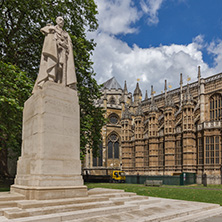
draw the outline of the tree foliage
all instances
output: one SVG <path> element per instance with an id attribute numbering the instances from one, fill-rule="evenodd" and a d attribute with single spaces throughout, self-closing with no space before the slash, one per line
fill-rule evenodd
<path id="1" fill-rule="evenodd" d="M 22 114 L 24 103 L 28 98 L 30 96 L 33 84 L 31 80 L 18 68 L 10 64 L 9 65 L 0 61 L 0 77 L 1 75 L 0 82 L 0 158 L 1 156 L 0 164 L 0 168 L 1 174 L 8 175 L 6 161 L 3 157 L 7 158 L 9 149 L 13 151 L 12 153 L 16 156 L 20 154 L 21 139 L 22 125 Z"/>
<path id="2" fill-rule="evenodd" d="M 36 79 L 40 61 L 41 49 L 44 41 L 44 37 L 39 29 L 49 23 L 55 24 L 55 20 L 57 16 L 63 16 L 65 23 L 64 28 L 70 35 L 72 40 L 75 62 L 76 72 L 77 76 L 80 108 L 80 115 L 81 153 L 83 158 L 86 151 L 86 145 L 89 144 L 90 148 L 97 149 L 101 141 L 100 131 L 104 121 L 103 113 L 102 109 L 94 106 L 94 100 L 100 98 L 100 87 L 94 78 L 95 74 L 92 67 L 93 64 L 90 58 L 95 45 L 94 41 L 86 38 L 86 31 L 92 31 L 96 30 L 98 26 L 96 17 L 97 11 L 97 7 L 93 0 L 9 0 L 1 0 L 0 5 L 0 54 L 1 66 L 8 64 L 12 64 L 16 74 L 23 73 L 17 70 L 25 71 L 27 76 L 31 79 L 33 84 Z M 29 80 L 24 79 L 29 86 Z M 9 65 L 11 69 L 13 67 Z"/>

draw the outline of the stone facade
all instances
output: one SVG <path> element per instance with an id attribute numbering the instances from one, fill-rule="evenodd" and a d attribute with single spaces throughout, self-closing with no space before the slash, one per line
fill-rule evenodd
<path id="1" fill-rule="evenodd" d="M 108 171 L 116 168 L 124 170 L 127 174 L 132 175 L 138 174 L 143 175 L 172 175 L 179 174 L 183 172 L 197 173 L 197 181 L 201 183 L 202 175 L 206 173 L 209 179 L 208 183 L 221 183 L 222 165 L 222 77 L 222 73 L 217 74 L 206 78 L 201 78 L 200 67 L 198 67 L 197 81 L 183 86 L 182 73 L 180 76 L 180 88 L 167 91 L 167 82 L 165 81 L 164 93 L 154 96 L 153 86 L 151 86 L 151 96 L 149 99 L 146 92 L 145 100 L 142 100 L 142 94 L 138 82 L 132 98 L 132 94 L 128 93 L 126 83 L 124 89 L 112 87 L 106 82 L 102 90 L 103 96 L 96 104 L 105 108 L 109 123 L 103 127 L 102 133 L 103 137 L 103 143 L 101 147 L 101 157 L 93 160 L 92 155 L 88 155 L 85 169 L 95 174 L 104 174 Z M 112 141 L 111 135 L 116 135 L 117 139 Z M 116 80 L 112 77 L 112 81 Z M 119 154 L 115 154 L 118 150 Z"/>

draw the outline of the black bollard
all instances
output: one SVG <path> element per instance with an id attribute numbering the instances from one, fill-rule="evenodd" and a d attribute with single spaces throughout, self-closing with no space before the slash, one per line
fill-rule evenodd
<path id="1" fill-rule="evenodd" d="M 207 174 L 205 172 L 202 177 L 202 182 L 205 187 L 207 186 Z"/>
<path id="2" fill-rule="evenodd" d="M 140 184 L 139 173 L 137 173 L 137 184 Z"/>

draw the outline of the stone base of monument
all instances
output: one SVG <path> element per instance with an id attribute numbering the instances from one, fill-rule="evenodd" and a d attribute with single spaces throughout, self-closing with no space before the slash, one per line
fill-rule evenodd
<path id="1" fill-rule="evenodd" d="M 77 91 L 56 83 L 48 81 L 44 84 L 42 89 L 38 89 L 25 103 L 23 114 L 22 153 L 17 165 L 17 174 L 15 179 L 15 183 L 11 188 L 11 192 L 23 194 L 28 199 L 35 199 L 39 200 L 50 199 L 67 198 L 83 196 L 87 196 L 87 188 L 83 184 L 81 173 L 80 148 L 80 132 L 79 107 Z"/>
<path id="2" fill-rule="evenodd" d="M 30 187 L 13 185 L 12 184 L 10 192 L 13 194 L 14 193 L 22 194 L 26 200 L 42 200 L 59 199 L 81 197 L 87 196 L 87 187 L 85 186 L 57 187 Z"/>

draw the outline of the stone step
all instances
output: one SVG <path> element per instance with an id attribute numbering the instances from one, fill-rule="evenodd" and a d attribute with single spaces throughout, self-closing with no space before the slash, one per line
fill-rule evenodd
<path id="1" fill-rule="evenodd" d="M 174 203 L 175 204 L 174 206 L 170 204 L 169 205 L 165 204 L 166 205 L 162 204 L 162 206 L 160 203 L 152 205 L 149 207 L 144 208 L 140 208 L 140 211 L 134 212 L 136 211 L 129 212 L 133 215 L 140 215 L 138 216 L 140 217 L 136 218 L 137 222 L 154 221 L 167 221 L 167 222 L 175 218 L 175 222 L 181 221 L 181 218 L 183 218 L 188 215 L 194 215 L 198 214 L 202 212 L 208 211 L 212 209 L 218 210 L 220 206 L 215 204 L 206 204 L 198 203 L 192 202 L 190 207 L 188 207 L 184 205 L 184 209 L 177 208 L 176 202 Z M 134 222 L 135 218 L 131 220 L 128 220 L 128 222 Z M 142 214 L 146 211 L 145 215 Z M 167 206 L 169 207 L 167 210 Z"/>
<path id="2" fill-rule="evenodd" d="M 126 192 L 122 192 L 120 193 L 111 193 L 97 194 L 91 194 L 90 197 L 106 197 L 110 198 L 121 197 L 130 197 L 138 195 L 136 193 Z"/>
<path id="3" fill-rule="evenodd" d="M 218 208 L 208 209 L 204 211 L 203 210 L 199 212 L 194 213 L 196 214 L 188 213 L 190 214 L 183 216 L 181 219 L 180 217 L 180 222 L 190 222 L 190 221 L 194 222 L 203 220 L 207 218 L 222 214 L 222 207 L 216 207 Z M 168 222 L 177 222 L 178 220 L 177 218 L 173 218 L 175 219 L 168 220 Z M 222 217 L 221 220 L 222 222 Z"/>
<path id="4" fill-rule="evenodd" d="M 3 201 L 0 210 L 0 221 L 3 222 L 63 222 L 67 221 L 80 222 L 110 222 L 117 221 L 138 222 L 153 221 L 181 222 L 190 221 L 194 222 L 215 215 L 222 214 L 222 208 L 217 204 L 212 204 L 196 202 L 167 199 L 143 196 L 139 196 L 134 193 L 127 193 L 123 191 L 116 190 L 109 192 L 110 190 L 106 188 L 107 192 L 101 192 L 101 190 L 97 190 L 87 197 L 83 197 L 54 200 L 16 200 L 12 208 L 10 204 L 12 200 Z"/>
<path id="5" fill-rule="evenodd" d="M 125 204 L 130 205 L 139 205 L 141 209 L 142 206 L 146 206 L 147 208 L 148 205 L 157 204 L 155 203 L 160 203 L 160 201 L 156 200 L 142 199 L 144 200 L 136 200 L 125 202 Z"/>
<path id="6" fill-rule="evenodd" d="M 132 211 L 124 212 L 120 214 L 115 212 L 116 213 L 112 213 L 102 216 L 103 215 L 98 215 L 91 217 L 86 216 L 85 218 L 75 219 L 68 222 L 100 222 L 107 221 L 105 222 L 119 221 L 136 222 L 134 221 L 141 222 L 149 221 L 156 222 L 164 221 L 171 222 L 177 222 L 184 221 L 180 219 L 185 217 L 189 214 L 190 215 L 197 215 L 202 213 L 200 212 L 209 212 L 216 212 L 220 208 L 218 215 L 222 209 L 219 205 L 211 204 L 205 204 L 200 203 L 190 202 L 191 206 L 187 207 L 182 200 L 182 205 L 178 209 L 177 205 L 181 202 L 169 200 L 169 204 L 167 204 L 167 200 L 157 202 L 159 198 L 155 198 L 146 201 L 151 201 L 148 206 L 146 204 L 146 208 L 142 207 L 139 204 L 139 209 L 134 208 Z M 185 203 L 189 206 L 189 201 Z M 130 205 L 127 201 L 126 205 Z M 188 219 L 187 221 L 193 221 Z M 181 207 L 186 207 L 184 209 Z M 143 203 L 140 204 L 143 205 Z M 134 206 L 136 205 L 131 205 Z"/>
<path id="7" fill-rule="evenodd" d="M 195 212 L 189 212 L 191 214 L 190 217 L 185 220 L 183 219 L 187 217 L 186 216 L 188 212 L 185 213 L 179 212 L 181 213 L 177 213 L 162 215 L 158 215 L 158 212 L 156 215 L 143 217 L 138 215 L 138 216 L 135 215 L 135 211 L 133 209 L 133 211 L 121 214 L 114 214 L 102 216 L 88 217 L 81 219 L 73 220 L 68 222 L 101 222 L 105 221 L 107 222 L 111 222 L 115 219 L 116 221 L 120 221 L 135 222 L 135 221 L 140 222 L 167 222 L 183 222 L 197 221 L 199 220 L 191 220 L 195 217 L 196 219 L 196 215 Z M 218 211 L 214 209 L 214 213 Z M 207 210 L 208 214 L 207 214 L 209 218 L 209 213 Z M 174 218 L 173 220 L 171 219 Z"/>
<path id="8" fill-rule="evenodd" d="M 103 202 L 96 202 L 88 203 L 76 204 L 72 204 L 56 206 L 45 207 L 39 208 L 41 207 L 35 208 L 22 209 L 20 208 L 14 208 L 9 210 L 5 210 L 4 212 L 4 216 L 9 219 L 25 217 L 50 214 L 56 213 L 82 210 L 96 208 L 100 208 L 117 205 L 114 202 L 110 201 L 105 201 Z"/>
<path id="9" fill-rule="evenodd" d="M 10 199 L 11 199 L 15 197 L 16 200 L 0 201 L 0 215 L 1 217 L 4 213 L 5 208 L 12 208 L 17 207 L 23 209 L 34 208 L 52 206 L 65 205 L 72 204 L 83 203 L 96 202 L 103 201 L 107 201 L 110 199 L 107 197 L 90 197 L 76 198 L 72 198 L 51 200 L 44 200 L 40 201 L 32 200 L 21 200 L 19 199 L 24 199 L 23 196 L 19 196 L 15 195 L 7 194 L 7 197 L 5 198 L 5 194 L 3 199 Z"/>
<path id="10" fill-rule="evenodd" d="M 0 201 L 0 210 L 1 208 L 12 207 L 17 207 L 17 201 L 11 201 L 13 200 L 9 201 Z"/>
<path id="11" fill-rule="evenodd" d="M 46 200 L 31 200 L 19 201 L 17 204 L 18 207 L 22 209 L 35 208 L 53 206 L 63 205 L 74 204 L 87 203 L 94 202 L 107 201 L 110 199 L 107 197 L 85 197 L 81 198 L 68 198 L 64 199 Z"/>
<path id="12" fill-rule="evenodd" d="M 88 192 L 89 195 L 97 194 L 101 194 L 114 193 L 122 193 L 126 192 L 124 190 L 116 189 L 102 188 L 92 188 L 94 189 L 89 189 Z"/>
<path id="13" fill-rule="evenodd" d="M 125 201 L 141 200 L 147 199 L 146 200 L 150 198 L 147 196 L 142 196 L 134 195 L 132 196 L 128 196 L 119 198 L 120 200 Z M 109 198 L 109 200 L 113 201 L 117 200 L 118 197 L 113 197 Z"/>
<path id="14" fill-rule="evenodd" d="M 16 208 L 14 207 L 3 207 L 5 208 L 0 208 L 0 216 L 4 216 L 4 212 L 7 210 L 12 210 Z M 1 221 L 1 220 L 0 219 L 0 221 Z"/>
<path id="15" fill-rule="evenodd" d="M 113 197 L 109 198 L 109 200 L 114 202 L 117 205 L 122 205 L 126 203 L 126 202 L 129 203 L 135 204 L 137 205 L 141 202 L 146 201 L 150 198 L 143 196 L 131 196 L 121 197 L 117 196 L 119 197 Z"/>
<path id="16" fill-rule="evenodd" d="M 0 221 L 3 222 L 7 222 L 9 220 L 3 216 L 0 216 Z"/>
<path id="17" fill-rule="evenodd" d="M 18 194 L 12 194 L 9 192 L 0 192 L 0 202 L 5 201 L 12 201 L 19 200 L 23 200 L 26 198 L 22 195 Z"/>
<path id="18" fill-rule="evenodd" d="M 128 201 L 125 202 L 125 206 L 131 206 L 134 208 L 130 211 L 118 213 L 114 212 L 116 211 L 110 212 L 108 212 L 110 213 L 103 216 L 104 215 L 97 215 L 93 217 L 88 217 L 88 215 L 87 214 L 85 218 L 75 219 L 68 222 L 74 221 L 73 222 L 100 222 L 107 221 L 105 222 L 122 221 L 130 221 L 134 222 L 138 220 L 139 218 L 134 215 L 134 212 L 141 212 L 143 215 L 143 208 L 141 211 L 141 205 L 145 205 L 147 210 L 148 207 L 146 206 L 149 206 L 151 208 L 158 206 L 161 201 L 161 199 L 159 198 L 153 198 L 144 197 L 149 199 L 136 200 Z M 142 196 L 138 196 L 136 197 L 140 197 Z"/>
<path id="19" fill-rule="evenodd" d="M 210 211 L 207 206 L 207 208 L 199 208 L 199 209 L 197 208 L 191 209 L 187 211 L 183 211 L 175 213 L 170 213 L 163 216 L 159 218 L 159 216 L 155 217 L 155 219 L 158 219 L 160 221 L 167 221 L 167 222 L 172 220 L 173 218 L 176 221 L 180 221 L 180 222 L 184 220 L 182 219 L 188 215 L 190 215 L 194 216 L 202 212 L 207 211 L 209 212 Z M 218 210 L 217 207 L 216 210 Z M 190 220 L 188 221 L 190 222 Z"/>
<path id="20" fill-rule="evenodd" d="M 129 196 L 125 197 L 113 197 L 108 199 L 112 201 L 116 203 L 114 204 L 120 204 L 118 205 L 125 204 L 129 204 L 133 205 L 132 204 L 136 205 L 145 204 L 149 204 L 150 200 L 149 202 L 149 197 L 147 196 Z"/>
<path id="21" fill-rule="evenodd" d="M 4 222 L 50 222 L 54 222 L 69 221 L 87 217 L 90 218 L 94 217 L 98 215 L 103 216 L 108 215 L 113 212 L 115 212 L 121 214 L 125 212 L 129 212 L 133 210 L 138 209 L 138 206 L 109 206 L 111 207 L 106 207 L 91 209 L 79 210 L 71 212 L 56 213 L 54 214 L 46 215 L 32 216 L 23 218 L 11 219 L 5 219 Z"/>

